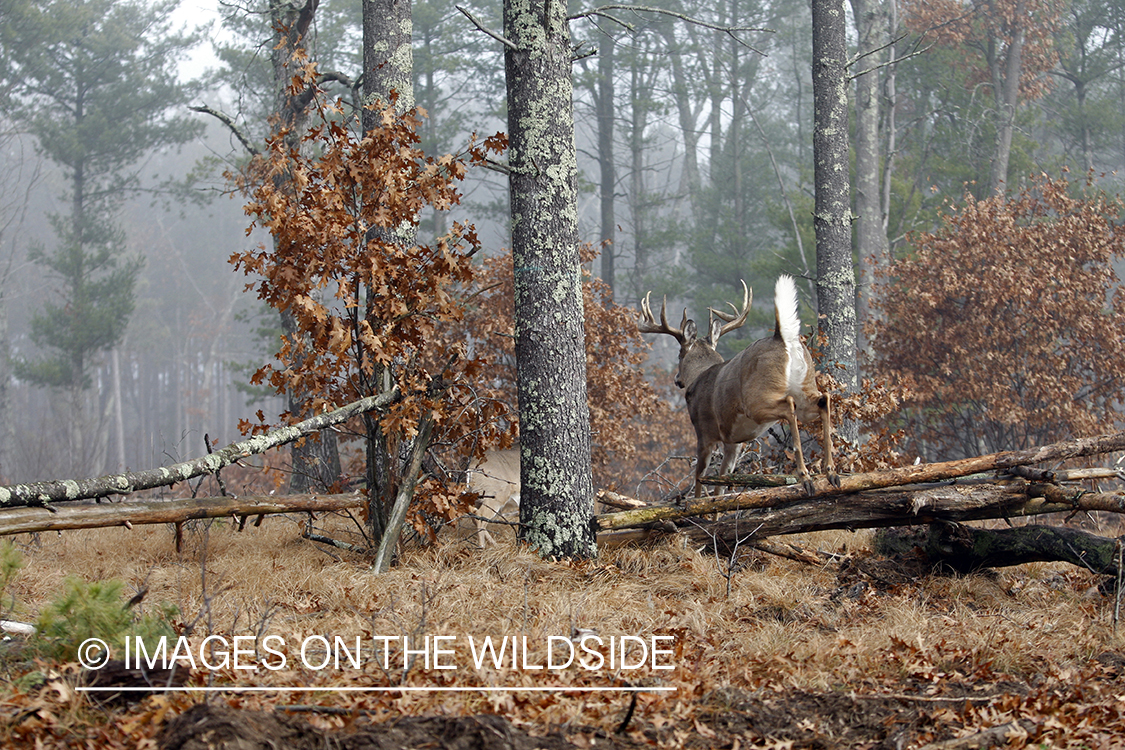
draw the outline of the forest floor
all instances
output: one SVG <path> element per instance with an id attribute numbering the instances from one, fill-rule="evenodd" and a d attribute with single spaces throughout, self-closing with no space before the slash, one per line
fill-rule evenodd
<path id="1" fill-rule="evenodd" d="M 1114 598 L 1099 590 L 1100 577 L 1062 564 L 1034 564 L 958 577 L 916 573 L 908 561 L 885 561 L 871 554 L 869 532 L 831 532 L 785 539 L 842 557 L 818 567 L 754 552 L 734 567 L 672 539 L 652 546 L 602 551 L 597 560 L 580 564 L 550 564 L 506 541 L 485 550 L 457 540 L 408 552 L 390 574 L 374 577 L 361 560 L 302 539 L 295 519 L 274 517 L 240 532 L 229 522 L 195 523 L 178 555 L 169 526 L 78 531 L 18 537 L 25 567 L 4 593 L 4 618 L 31 621 L 62 588 L 65 576 L 124 580 L 126 597 L 147 587 L 140 609 L 152 613 L 162 602 L 176 605 L 176 629 L 186 640 L 200 659 L 190 684 L 204 688 L 316 688 L 312 691 L 174 692 L 103 704 L 74 689 L 78 665 L 34 662 L 16 639 L 0 647 L 0 747 L 291 748 L 717 748 L 1122 747 L 1125 732 L 1125 635 L 1112 624 Z M 600 636 L 604 646 L 584 663 L 554 670 L 584 634 Z M 485 636 L 510 648 L 501 665 L 474 663 Z M 242 661 L 221 666 L 222 646 L 242 643 Z M 350 648 L 337 665 L 323 648 L 338 638 Z M 627 635 L 628 652 L 609 654 Z M 1096 533 L 1114 537 L 1122 529 L 1101 527 Z M 416 652 L 404 670 L 404 644 Z M 359 637 L 359 667 L 350 660 Z M 512 642 L 522 650 L 512 663 Z"/>

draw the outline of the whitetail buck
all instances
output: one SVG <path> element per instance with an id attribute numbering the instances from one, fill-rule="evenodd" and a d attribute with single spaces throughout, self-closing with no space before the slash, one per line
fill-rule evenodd
<path id="1" fill-rule="evenodd" d="M 727 362 L 715 349 L 719 337 L 744 325 L 749 310 L 751 295 L 745 284 L 742 309 L 729 314 L 710 309 L 708 338 L 699 339 L 694 321 L 687 318 L 686 308 L 679 329 L 668 325 L 665 300 L 657 324 L 649 304 L 650 291 L 644 299 L 638 329 L 644 333 L 663 333 L 673 336 L 680 344 L 676 386 L 684 388 L 689 414 L 697 436 L 697 456 L 694 488 L 696 497 L 703 495 L 701 479 L 716 445 L 723 443 L 723 459 L 719 475 L 726 475 L 735 464 L 743 442 L 755 439 L 778 421 L 789 421 L 799 472 L 807 492 L 813 493 L 812 483 L 804 460 L 797 419 L 807 424 L 819 417 L 822 422 L 826 473 L 834 485 L 839 482 L 834 465 L 829 397 L 817 389 L 812 358 L 800 338 L 796 288 L 791 277 L 784 275 L 778 278 L 775 289 L 775 331 L 773 336 L 756 341 Z"/>
<path id="2" fill-rule="evenodd" d="M 513 449 L 488 451 L 484 458 L 471 464 L 466 479 L 468 490 L 479 494 L 481 499 L 475 514 L 480 517 L 475 519 L 478 542 L 482 547 L 496 543 L 495 539 L 486 529 L 487 519 L 519 522 L 520 486 L 520 451 L 518 444 Z"/>

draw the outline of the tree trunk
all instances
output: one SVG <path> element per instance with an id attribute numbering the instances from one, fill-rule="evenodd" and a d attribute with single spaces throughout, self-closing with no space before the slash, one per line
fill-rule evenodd
<path id="1" fill-rule="evenodd" d="M 322 513 L 343 510 L 364 505 L 364 498 L 356 494 L 328 495 L 313 495 L 216 497 L 65 506 L 48 510 L 41 508 L 9 509 L 0 514 L 0 536 L 36 532 L 184 522 L 197 519 L 259 516 L 268 514 L 306 512 Z"/>
<path id="2" fill-rule="evenodd" d="M 684 163 L 681 181 L 681 192 L 689 196 L 692 215 L 700 216 L 701 196 L 701 181 L 698 154 L 699 131 L 696 126 L 697 118 L 681 56 L 678 52 L 680 44 L 675 35 L 675 26 L 670 22 L 661 25 L 661 31 L 666 49 L 672 51 L 667 57 L 672 76 L 672 97 L 675 102 L 679 125 L 684 141 Z"/>
<path id="3" fill-rule="evenodd" d="M 306 107 L 303 97 L 294 96 L 290 89 L 293 77 L 297 75 L 298 53 L 305 45 L 305 38 L 319 5 L 319 0 L 307 0 L 301 5 L 275 0 L 270 0 L 271 20 L 275 33 L 271 57 L 274 79 L 276 110 L 280 118 L 279 126 L 289 128 L 288 145 L 297 145 L 302 134 L 302 126 L 307 116 Z M 312 490 L 325 489 L 340 478 L 341 468 L 335 433 L 329 431 L 315 439 L 307 439 L 292 446 L 290 452 L 291 470 L 289 492 L 299 494 Z M 304 415 L 308 395 L 288 389 L 286 393 L 287 409 L 294 416 Z M 280 317 L 283 333 L 287 336 L 296 335 L 296 328 L 291 314 L 282 310 Z"/>
<path id="4" fill-rule="evenodd" d="M 5 481 L 5 477 L 10 477 L 13 470 L 12 459 L 12 450 L 14 446 L 15 432 L 12 416 L 12 380 L 10 360 L 10 345 L 9 322 L 4 286 L 8 278 L 6 274 L 0 281 L 0 481 Z"/>
<path id="5" fill-rule="evenodd" d="M 602 251 L 601 278 L 609 286 L 611 293 L 615 291 L 616 254 L 615 239 L 616 220 L 615 215 L 616 167 L 614 160 L 614 40 L 606 33 L 599 34 L 598 59 L 598 81 L 596 85 L 595 102 L 598 131 L 598 158 L 600 169 L 600 210 Z"/>
<path id="6" fill-rule="evenodd" d="M 504 0 L 504 35 L 512 44 L 504 49 L 508 99 L 510 189 L 515 295 L 515 328 L 521 444 L 521 537 L 547 559 L 592 557 L 597 549 L 589 520 L 593 506 L 582 301 L 577 222 L 577 171 L 572 98 L 572 53 L 564 1 Z"/>
<path id="7" fill-rule="evenodd" d="M 160 468 L 105 476 L 92 479 L 48 481 L 0 487 L 0 507 L 45 506 L 49 503 L 99 498 L 167 486 L 193 478 L 215 473 L 239 459 L 290 443 L 300 438 L 346 421 L 365 412 L 383 408 L 398 398 L 398 391 L 394 390 L 390 393 L 364 398 L 328 413 L 317 415 L 297 424 L 278 429 L 265 435 L 257 436 L 229 445 L 206 456 Z"/>
<path id="8" fill-rule="evenodd" d="M 628 139 L 630 154 L 630 177 L 629 200 L 633 229 L 634 257 L 634 275 L 638 296 L 650 271 L 647 225 L 647 208 L 646 204 L 644 132 L 647 120 L 648 92 L 642 91 L 644 77 L 641 69 L 642 63 L 636 54 L 630 59 L 630 126 Z"/>
<path id="9" fill-rule="evenodd" d="M 999 75 L 999 62 L 992 66 L 994 94 L 998 116 L 996 145 L 990 171 L 990 194 L 1003 193 L 1006 182 L 1019 94 L 1024 36 L 1020 23 L 1024 5 L 1018 2 L 1014 16 L 1016 28 L 1007 47 L 1003 74 Z"/>
<path id="10" fill-rule="evenodd" d="M 395 112 L 402 114 L 414 108 L 411 1 L 407 0 L 363 0 L 364 102 L 366 106 L 390 104 L 394 93 Z M 369 502 L 367 518 L 369 534 L 373 543 L 378 543 L 388 531 L 390 517 L 402 480 L 397 439 L 384 433 L 381 422 L 369 413 L 364 419 L 366 438 L 366 474 Z M 408 222 L 394 228 L 372 227 L 369 236 L 404 247 L 412 246 L 416 240 L 414 226 Z M 388 392 L 393 386 L 393 374 L 388 366 L 377 365 L 364 393 L 375 394 Z M 380 113 L 365 109 L 361 118 L 365 131 L 379 126 Z M 370 306 L 366 315 L 373 330 L 380 330 L 384 322 L 372 318 Z M 371 301 L 375 292 L 368 288 L 364 294 Z"/>
<path id="11" fill-rule="evenodd" d="M 814 221 L 817 252 L 817 296 L 820 332 L 826 341 L 821 369 L 830 373 L 850 392 L 857 388 L 856 345 L 855 280 L 852 263 L 846 59 L 846 19 L 842 0 L 813 0 L 814 163 L 815 197 Z M 856 440 L 856 425 L 841 420 L 839 432 L 844 439 Z"/>
<path id="12" fill-rule="evenodd" d="M 288 490 L 289 494 L 302 494 L 312 491 L 323 491 L 339 480 L 342 471 L 335 432 L 326 431 L 320 435 L 307 438 L 293 444 L 290 450 L 291 465 Z M 302 415 L 305 409 L 306 396 L 287 388 L 286 395 L 288 412 L 295 416 Z M 282 311 L 280 315 L 284 334 L 288 337 L 298 335 L 292 314 L 288 311 Z"/>
<path id="13" fill-rule="evenodd" d="M 880 101 L 880 65 L 887 57 L 882 50 L 889 41 L 889 18 L 884 7 L 884 0 L 851 0 L 858 36 L 858 60 L 855 64 L 856 108 L 855 145 L 856 195 L 856 233 L 859 273 L 857 312 L 858 351 L 864 351 L 867 346 L 865 327 L 873 313 L 871 305 L 875 272 L 886 265 L 889 255 L 881 188 L 881 157 L 879 145 Z"/>
<path id="14" fill-rule="evenodd" d="M 800 484 L 687 500 L 683 506 L 655 506 L 615 513 L 602 514 L 595 519 L 599 529 L 606 530 L 628 527 L 692 516 L 736 510 L 774 509 L 779 506 L 799 504 L 810 509 L 825 506 L 824 510 L 831 513 L 832 507 L 823 500 L 863 491 L 943 481 L 988 471 L 999 471 L 1038 463 L 1062 461 L 1079 457 L 1125 450 L 1125 431 L 1092 438 L 1084 438 L 1018 451 L 1006 451 L 948 462 L 915 465 L 887 470 L 839 476 L 840 486 L 833 486 L 826 477 L 814 478 L 813 483 L 816 500 L 812 499 Z M 916 516 L 921 511 L 916 506 L 913 511 Z"/>

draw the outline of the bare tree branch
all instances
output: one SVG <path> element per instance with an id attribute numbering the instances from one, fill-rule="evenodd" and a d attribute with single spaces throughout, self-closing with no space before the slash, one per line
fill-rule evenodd
<path id="1" fill-rule="evenodd" d="M 473 16 L 472 13 L 462 6 L 455 6 L 455 8 L 468 18 L 469 21 L 479 30 L 513 50 L 518 50 L 518 47 L 510 40 L 500 34 L 489 29 Z"/>
<path id="2" fill-rule="evenodd" d="M 256 156 L 260 154 L 260 149 L 251 142 L 230 116 L 225 113 L 216 110 L 206 105 L 188 107 L 190 110 L 213 116 L 223 123 L 242 144 L 247 151 L 252 155 Z"/>
<path id="3" fill-rule="evenodd" d="M 609 11 L 625 11 L 637 13 L 651 13 L 664 15 L 681 20 L 694 25 L 727 34 L 739 44 L 755 52 L 762 53 L 751 45 L 741 40 L 736 36 L 736 32 L 751 32 L 774 33 L 773 29 L 745 26 L 723 26 L 715 24 L 678 12 L 662 8 L 638 5 L 624 4 L 611 4 L 594 8 L 568 17 L 568 21 L 584 18 L 601 17 L 614 22 L 630 30 L 634 30 L 633 26 L 609 14 Z"/>

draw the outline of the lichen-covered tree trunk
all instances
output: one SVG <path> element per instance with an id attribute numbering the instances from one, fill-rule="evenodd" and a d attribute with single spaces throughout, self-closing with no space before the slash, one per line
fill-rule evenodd
<path id="1" fill-rule="evenodd" d="M 504 0 L 505 61 L 508 97 L 509 152 L 519 412 L 521 437 L 521 537 L 547 559 L 590 557 L 597 551 L 592 526 L 593 497 L 577 221 L 577 171 L 572 102 L 572 56 L 565 3 L 558 0 Z"/>
<path id="2" fill-rule="evenodd" d="M 817 290 L 820 331 L 826 339 L 822 368 L 828 371 L 850 391 L 856 389 L 856 345 L 855 280 L 852 261 L 849 171 L 848 110 L 846 63 L 846 20 L 843 0 L 812 0 L 813 42 L 815 226 L 817 257 Z M 855 424 L 841 423 L 840 428 L 843 438 L 855 440 Z"/>
<path id="3" fill-rule="evenodd" d="M 363 0 L 363 98 L 366 106 L 390 102 L 394 92 L 396 113 L 402 114 L 414 108 L 411 0 Z M 364 420 L 366 439 L 366 477 L 369 496 L 368 531 L 373 541 L 381 540 L 386 530 L 390 513 L 402 481 L 401 460 L 395 438 L 384 433 L 378 415 L 366 414 Z M 372 227 L 368 235 L 406 248 L 415 243 L 415 231 L 412 224 L 406 223 L 396 228 Z M 389 392 L 394 386 L 394 379 L 384 366 L 376 365 L 365 390 L 367 395 Z M 361 116 L 365 131 L 378 126 L 379 114 L 366 109 Z M 373 330 L 380 330 L 384 322 L 374 319 L 369 304 L 367 315 Z M 366 295 L 370 302 L 374 292 L 368 288 Z"/>

